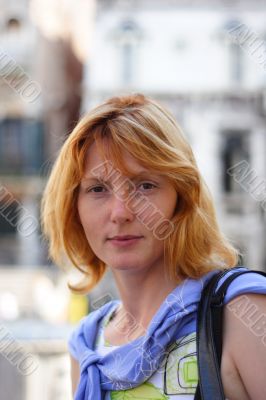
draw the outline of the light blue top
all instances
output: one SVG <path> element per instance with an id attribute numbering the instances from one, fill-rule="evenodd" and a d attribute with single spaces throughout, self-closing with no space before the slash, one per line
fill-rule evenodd
<path id="1" fill-rule="evenodd" d="M 75 395 L 75 400 L 105 400 L 107 393 L 112 393 L 112 399 L 123 399 L 122 392 L 127 391 L 128 398 L 135 398 L 136 390 L 145 389 L 146 398 L 170 399 L 171 391 L 177 390 L 175 384 L 170 380 L 169 386 L 165 385 L 153 387 L 149 386 L 155 373 L 159 370 L 166 355 L 172 348 L 173 343 L 179 343 L 192 337 L 195 344 L 196 318 L 196 313 L 202 290 L 208 281 L 217 271 L 212 271 L 198 279 L 186 279 L 173 290 L 165 299 L 152 319 L 144 335 L 122 346 L 114 346 L 111 351 L 103 352 L 99 350 L 98 334 L 104 319 L 121 302 L 117 300 L 111 301 L 82 319 L 72 334 L 69 340 L 69 350 L 71 354 L 80 363 L 80 380 Z M 249 293 L 257 293 L 266 294 L 266 279 L 262 275 L 249 273 L 238 277 L 232 282 L 227 291 L 224 302 L 225 304 L 240 294 Z M 183 378 L 189 378 L 189 370 L 193 381 L 185 394 L 194 393 L 196 384 L 195 379 L 195 369 L 192 364 L 195 360 L 195 353 L 194 358 L 189 365 L 190 370 L 184 366 L 183 371 Z M 159 389 L 161 393 L 153 397 L 151 390 Z M 240 271 L 248 268 L 241 266 L 234 270 Z"/>

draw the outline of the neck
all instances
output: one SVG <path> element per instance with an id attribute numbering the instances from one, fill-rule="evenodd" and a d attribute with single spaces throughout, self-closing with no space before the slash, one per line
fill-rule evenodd
<path id="1" fill-rule="evenodd" d="M 158 269 L 156 273 L 154 270 L 152 275 L 150 271 L 139 273 L 139 271 L 135 274 L 121 273 L 121 271 L 113 271 L 114 278 L 119 292 L 122 303 L 116 314 L 117 319 L 123 320 L 122 325 L 125 326 L 137 326 L 141 329 L 147 329 L 147 328 L 153 317 L 168 294 L 172 292 L 179 283 L 171 281 L 167 276 L 166 273 L 162 273 L 162 269 Z"/>

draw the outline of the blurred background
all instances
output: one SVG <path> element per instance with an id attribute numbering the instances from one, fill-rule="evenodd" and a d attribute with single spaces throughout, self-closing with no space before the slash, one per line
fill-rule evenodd
<path id="1" fill-rule="evenodd" d="M 0 400 L 67 400 L 71 399 L 69 367 L 66 340 L 75 323 L 91 310 L 118 296 L 113 280 L 108 271 L 100 285 L 87 296 L 71 295 L 66 282 L 75 277 L 53 265 L 47 254 L 47 244 L 42 239 L 39 221 L 39 206 L 45 183 L 59 149 L 81 115 L 110 96 L 132 92 L 141 92 L 158 100 L 174 114 L 191 144 L 201 171 L 214 197 L 218 218 L 223 230 L 232 242 L 243 254 L 243 264 L 253 269 L 266 270 L 266 2 L 257 0 L 60 0 L 0 0 L 0 290 Z"/>

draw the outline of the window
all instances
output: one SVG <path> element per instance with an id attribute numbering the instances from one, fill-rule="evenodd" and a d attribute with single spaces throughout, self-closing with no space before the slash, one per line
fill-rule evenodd
<path id="1" fill-rule="evenodd" d="M 43 134 L 43 125 L 41 121 L 32 120 L 30 119 L 6 118 L 0 122 L 0 174 L 13 174 L 17 175 L 38 174 L 44 159 L 44 148 L 43 143 L 44 139 Z"/>
<path id="2" fill-rule="evenodd" d="M 241 47 L 238 44 L 234 43 L 230 43 L 229 46 L 229 67 L 230 81 L 234 84 L 241 84 L 243 80 L 243 51 Z"/>
<path id="3" fill-rule="evenodd" d="M 139 28 L 135 22 L 131 20 L 124 20 L 113 35 L 115 43 L 119 46 L 120 50 L 121 75 L 122 79 L 122 83 L 126 85 L 132 83 L 134 75 L 134 71 L 136 56 L 136 52 L 137 46 L 142 36 L 141 32 Z"/>
<path id="4" fill-rule="evenodd" d="M 248 162 L 250 157 L 249 152 L 248 146 L 249 132 L 244 130 L 228 130 L 223 132 L 223 140 L 224 144 L 223 146 L 221 155 L 222 159 L 222 166 L 223 188 L 226 193 L 241 192 L 241 187 L 228 172 L 229 168 L 234 166 L 239 162 L 245 160 Z"/>
<path id="5" fill-rule="evenodd" d="M 225 39 L 227 46 L 228 67 L 229 81 L 232 84 L 237 84 L 237 85 L 241 84 L 243 80 L 244 54 L 239 42 L 235 40 L 233 32 L 238 27 L 242 24 L 240 20 L 232 19 L 226 22 L 222 28 L 222 33 L 221 37 Z"/>
<path id="6" fill-rule="evenodd" d="M 18 32 L 20 30 L 21 26 L 21 21 L 20 23 L 19 19 L 12 17 L 14 18 L 9 18 L 6 23 L 6 27 L 7 31 L 12 32 L 10 31 L 14 32 L 14 31 Z"/>

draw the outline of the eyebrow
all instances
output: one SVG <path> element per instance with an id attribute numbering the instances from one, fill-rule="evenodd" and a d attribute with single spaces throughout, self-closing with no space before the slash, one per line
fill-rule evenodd
<path id="1" fill-rule="evenodd" d="M 148 170 L 142 170 L 136 173 L 132 173 L 125 177 L 125 176 L 122 175 L 118 177 L 121 178 L 127 178 L 132 180 L 133 181 L 142 178 L 150 177 L 154 177 L 155 174 L 156 173 Z M 89 175 L 87 176 L 86 176 L 80 181 L 83 182 L 83 183 L 91 181 L 101 181 L 105 182 L 109 181 L 104 177 L 106 176 L 99 176 Z"/>

